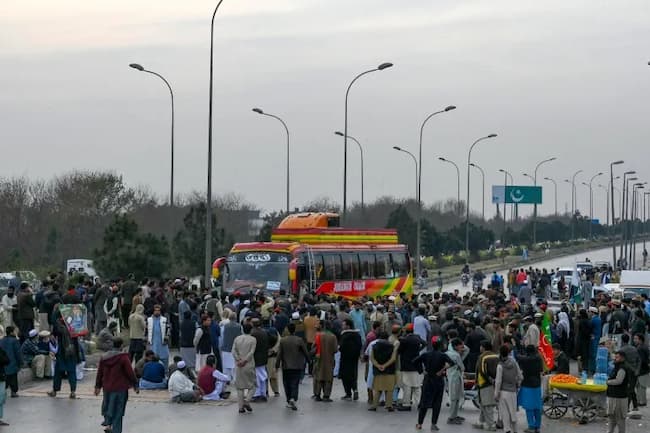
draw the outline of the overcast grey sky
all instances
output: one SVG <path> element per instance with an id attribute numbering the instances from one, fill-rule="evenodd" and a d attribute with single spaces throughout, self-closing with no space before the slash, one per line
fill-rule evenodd
<path id="1" fill-rule="evenodd" d="M 473 160 L 486 170 L 487 185 L 504 182 L 496 169 L 507 168 L 521 185 L 529 183 L 520 173 L 533 170 L 539 160 L 556 155 L 559 159 L 540 170 L 538 177 L 550 176 L 560 180 L 559 207 L 570 201 L 570 186 L 560 181 L 578 169 L 586 170 L 579 182 L 609 168 L 608 161 L 621 158 L 646 181 L 650 102 L 650 26 L 650 3 L 646 0 L 613 1 L 443 0 L 225 0 L 216 21 L 215 45 L 214 192 L 235 192 L 264 209 L 284 208 L 285 135 L 278 122 L 249 111 L 257 105 L 286 119 L 292 134 L 292 207 L 321 195 L 342 202 L 342 140 L 332 132 L 343 127 L 344 90 L 355 74 L 389 60 L 396 67 L 361 78 L 351 92 L 349 132 L 366 147 L 366 201 L 383 195 L 414 196 L 412 161 L 391 149 L 395 144 L 416 152 L 420 123 L 428 113 L 454 103 L 459 109 L 433 119 L 425 129 L 422 195 L 426 203 L 456 196 L 455 169 L 436 160 L 439 155 L 461 163 L 464 196 L 466 152 L 473 139 L 496 131 L 500 137 L 477 145 Z M 123 174 L 128 183 L 145 185 L 166 198 L 169 167 L 169 104 L 167 91 L 155 77 L 128 68 L 135 61 L 166 76 L 176 91 L 176 191 L 205 190 L 206 180 L 209 34 L 211 14 L 216 1 L 202 0 L 58 0 L 4 0 L 0 20 L 0 140 L 5 154 L 2 174 L 48 178 L 72 168 L 111 169 Z M 350 146 L 348 201 L 359 201 L 358 151 Z M 473 172 L 471 206 L 480 212 L 480 176 Z M 595 190 L 595 216 L 604 220 L 605 193 Z M 552 188 L 546 188 L 541 213 L 553 212 Z M 588 189 L 578 187 L 578 207 L 588 212 Z"/>

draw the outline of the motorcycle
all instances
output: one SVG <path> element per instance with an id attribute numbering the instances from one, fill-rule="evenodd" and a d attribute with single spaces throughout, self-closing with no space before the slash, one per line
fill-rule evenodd
<path id="1" fill-rule="evenodd" d="M 469 282 L 470 277 L 468 273 L 463 273 L 461 276 L 461 282 L 463 287 L 467 287 L 467 286 Z"/>
<path id="2" fill-rule="evenodd" d="M 473 291 L 477 292 L 483 288 L 483 279 L 475 278 L 474 278 L 472 283 L 472 287 Z"/>

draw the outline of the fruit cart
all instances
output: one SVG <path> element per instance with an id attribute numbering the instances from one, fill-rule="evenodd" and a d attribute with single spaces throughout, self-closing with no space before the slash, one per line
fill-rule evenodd
<path id="1" fill-rule="evenodd" d="M 544 398 L 543 409 L 544 414 L 549 418 L 556 419 L 562 418 L 568 411 L 571 407 L 574 416 L 583 424 L 587 423 L 593 420 L 597 415 L 605 410 L 606 396 L 607 385 L 599 384 L 595 384 L 592 379 L 588 379 L 586 383 L 580 383 L 577 377 L 569 375 L 555 375 L 549 379 L 549 394 Z"/>

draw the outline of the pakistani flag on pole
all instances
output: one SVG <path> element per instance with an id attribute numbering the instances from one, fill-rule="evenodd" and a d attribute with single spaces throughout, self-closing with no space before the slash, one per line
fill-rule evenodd
<path id="1" fill-rule="evenodd" d="M 540 334 L 539 350 L 541 354 L 546 369 L 551 370 L 554 365 L 554 359 L 552 347 L 551 326 L 551 315 L 549 311 L 546 311 L 543 317 L 542 328 Z"/>

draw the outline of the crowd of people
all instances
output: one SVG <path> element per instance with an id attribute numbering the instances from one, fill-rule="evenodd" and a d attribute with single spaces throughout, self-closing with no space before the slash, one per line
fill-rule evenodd
<path id="1" fill-rule="evenodd" d="M 583 297 L 578 305 L 570 299 L 555 310 L 549 307 L 546 286 L 549 273 L 520 270 L 504 279 L 492 278 L 486 287 L 464 294 L 449 292 L 407 294 L 350 300 L 309 294 L 299 297 L 280 292 L 224 293 L 197 289 L 184 279 L 136 282 L 132 277 L 106 284 L 87 281 L 62 287 L 52 275 L 34 294 L 28 284 L 20 287 L 10 322 L 4 312 L 5 335 L 0 341 L 0 365 L 6 361 L 2 374 L 13 395 L 18 395 L 16 373 L 21 366 L 29 366 L 38 378 L 52 377 L 51 397 L 60 392 L 62 379 L 68 377 L 71 399 L 76 397 L 76 368 L 83 360 L 91 339 L 103 353 L 96 381 L 96 393 L 104 389 L 104 427 L 119 433 L 129 387 L 138 390 L 167 389 L 172 401 L 180 403 L 227 399 L 236 391 L 239 413 L 252 413 L 252 403 L 266 403 L 270 396 L 280 396 L 279 381 L 281 377 L 287 409 L 297 410 L 300 383 L 311 376 L 313 400 L 329 404 L 337 397 L 344 401 L 367 400 L 369 411 L 417 411 L 417 428 L 421 428 L 428 410 L 432 409 L 431 428 L 437 430 L 443 394 L 448 393 L 450 412 L 447 424 L 463 424 L 462 410 L 468 376 L 477 383 L 481 415 L 473 427 L 494 431 L 501 421 L 505 432 L 516 433 L 517 407 L 526 409 L 528 433 L 540 431 L 541 423 L 543 375 L 548 374 L 538 350 L 543 317 L 549 318 L 555 359 L 554 372 L 569 373 L 570 357 L 578 360 L 578 371 L 595 372 L 597 347 L 617 343 L 610 381 L 611 421 L 623 431 L 628 398 L 634 410 L 644 405 L 649 372 L 646 336 L 650 322 L 648 298 L 612 299 L 602 292 L 596 297 Z M 91 335 L 72 336 L 59 310 L 62 304 L 85 305 Z M 336 397 L 332 392 L 334 379 L 341 379 L 344 394 Z M 32 314 L 24 314 L 27 297 L 33 301 Z M 583 274 L 583 289 L 594 276 Z M 624 394 L 625 404 L 615 401 Z"/>

